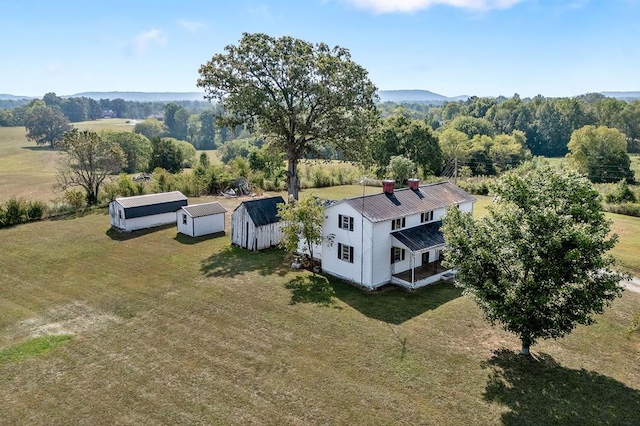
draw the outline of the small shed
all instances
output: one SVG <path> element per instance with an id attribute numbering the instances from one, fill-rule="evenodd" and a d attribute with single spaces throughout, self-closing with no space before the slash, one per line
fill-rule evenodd
<path id="1" fill-rule="evenodd" d="M 218 202 L 208 202 L 210 203 L 197 204 L 181 207 L 176 214 L 177 226 L 178 232 L 194 237 L 206 235 L 224 231 L 225 227 L 225 214 L 227 210 Z"/>
<path id="2" fill-rule="evenodd" d="M 232 213 L 231 233 L 232 233 L 232 244 L 236 245 L 249 250 L 254 251 L 265 249 L 277 245 L 282 237 L 281 224 L 278 214 L 277 205 L 286 203 L 280 195 L 275 197 L 264 198 L 247 201 L 242 202 Z"/>
<path id="3" fill-rule="evenodd" d="M 117 198 L 109 204 L 110 221 L 112 226 L 124 231 L 131 231 L 169 224 L 176 222 L 176 212 L 184 206 L 188 205 L 187 197 L 178 191 Z"/>

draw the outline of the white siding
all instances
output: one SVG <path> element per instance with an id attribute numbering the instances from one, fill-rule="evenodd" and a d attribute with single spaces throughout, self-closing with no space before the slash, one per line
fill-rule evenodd
<path id="1" fill-rule="evenodd" d="M 255 226 L 245 207 L 242 204 L 232 213 L 231 234 L 232 243 L 248 250 L 255 251 L 272 247 L 278 244 L 282 236 L 281 227 L 281 223 L 277 222 L 258 227 Z"/>
<path id="2" fill-rule="evenodd" d="M 214 215 L 202 216 L 193 218 L 182 209 L 176 213 L 176 219 L 178 232 L 194 237 L 202 236 L 224 231 L 225 221 L 225 213 L 219 213 Z M 186 224 L 183 222 L 186 215 Z"/>
<path id="3" fill-rule="evenodd" d="M 110 223 L 113 226 L 124 231 L 131 231 L 165 225 L 175 223 L 176 219 L 176 214 L 172 212 L 155 215 L 133 218 L 125 219 L 125 212 L 123 207 L 116 201 L 112 201 L 109 205 Z"/>

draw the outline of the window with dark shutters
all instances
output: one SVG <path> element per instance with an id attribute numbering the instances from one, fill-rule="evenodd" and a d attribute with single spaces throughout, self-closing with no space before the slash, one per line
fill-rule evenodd
<path id="1" fill-rule="evenodd" d="M 398 247 L 392 247 L 391 250 L 391 264 L 405 260 L 405 250 Z"/>
<path id="2" fill-rule="evenodd" d="M 338 258 L 346 262 L 352 263 L 354 262 L 354 258 L 353 254 L 355 249 L 351 246 L 349 246 L 344 244 L 338 243 Z"/>
<path id="3" fill-rule="evenodd" d="M 338 216 L 339 228 L 350 231 L 353 231 L 354 227 L 354 218 L 349 216 L 339 214 Z"/>

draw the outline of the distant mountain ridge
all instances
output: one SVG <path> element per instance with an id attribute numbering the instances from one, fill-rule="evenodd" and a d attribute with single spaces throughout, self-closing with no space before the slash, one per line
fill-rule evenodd
<path id="1" fill-rule="evenodd" d="M 110 92 L 83 92 L 61 97 L 67 98 L 72 97 L 84 97 L 97 100 L 104 99 L 123 99 L 126 101 L 149 102 L 161 102 L 184 101 L 204 101 L 204 92 L 132 92 L 126 91 L 122 92 L 116 91 Z"/>
<path id="2" fill-rule="evenodd" d="M 115 99 L 120 98 L 126 101 L 143 102 L 164 102 L 187 101 L 204 101 L 204 92 L 149 92 L 119 91 L 99 92 L 83 92 L 70 95 L 63 95 L 62 98 L 79 97 L 85 97 L 97 100 L 104 99 Z M 451 97 L 444 96 L 427 90 L 416 90 L 379 90 L 377 93 L 381 102 L 392 102 L 396 103 L 407 102 L 419 102 L 417 103 L 463 101 L 467 100 L 470 96 L 466 95 Z M 629 100 L 640 100 L 640 91 L 628 91 L 624 92 L 616 91 L 600 92 L 604 96 L 620 99 Z M 9 94 L 0 94 L 0 100 L 42 99 L 40 97 L 21 96 Z"/>

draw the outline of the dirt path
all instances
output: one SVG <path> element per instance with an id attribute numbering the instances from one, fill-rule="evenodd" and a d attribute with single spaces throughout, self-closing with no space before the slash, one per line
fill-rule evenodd
<path id="1" fill-rule="evenodd" d="M 635 292 L 640 293 L 640 278 L 636 277 L 632 277 L 632 279 L 628 281 L 623 281 L 622 280 L 621 285 L 628 290 Z"/>

